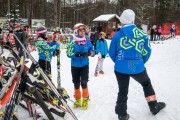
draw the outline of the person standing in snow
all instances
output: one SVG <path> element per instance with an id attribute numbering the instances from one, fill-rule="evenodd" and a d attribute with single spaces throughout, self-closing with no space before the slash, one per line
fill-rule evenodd
<path id="1" fill-rule="evenodd" d="M 88 108 L 89 96 L 88 84 L 89 74 L 89 59 L 88 57 L 89 55 L 93 57 L 94 55 L 93 47 L 90 41 L 91 40 L 86 40 L 85 33 L 86 26 L 84 24 L 80 23 L 79 23 L 74 26 L 74 31 L 75 35 L 70 40 L 68 44 L 67 45 L 67 55 L 70 59 L 71 57 L 71 66 L 72 80 L 74 84 L 74 95 L 75 99 L 74 108 L 81 107 L 85 110 Z M 82 88 L 82 95 L 81 92 L 80 85 Z M 81 95 L 82 97 L 84 99 L 81 99 Z"/>
<path id="2" fill-rule="evenodd" d="M 14 33 L 21 42 L 24 46 L 25 45 L 26 37 L 25 36 L 25 32 L 21 29 L 21 25 L 19 24 L 17 24 L 16 27 L 16 31 Z M 15 41 L 16 47 L 19 52 L 19 55 L 20 57 L 23 56 L 23 49 L 19 42 L 16 40 L 16 36 L 15 39 Z"/>
<path id="3" fill-rule="evenodd" d="M 113 30 L 110 35 L 110 39 L 112 39 L 116 31 L 116 29 L 113 29 Z"/>
<path id="4" fill-rule="evenodd" d="M 120 21 L 122 25 L 122 27 L 120 31 L 115 34 L 111 42 L 109 52 L 110 57 L 115 64 L 115 70 L 114 70 L 117 80 L 119 88 L 119 91 L 115 109 L 116 114 L 117 113 L 119 120 L 127 120 L 129 119 L 129 115 L 127 112 L 128 86 L 129 88 L 130 77 L 131 77 L 141 84 L 143 88 L 145 97 L 149 106 L 151 113 L 155 115 L 162 109 L 167 105 L 163 102 L 157 102 L 156 95 L 145 67 L 144 65 L 148 60 L 151 54 L 151 48 L 148 36 L 145 32 L 136 27 L 137 26 L 133 24 L 135 19 L 135 13 L 131 9 L 127 9 L 125 10 L 124 10 L 120 17 Z"/>
<path id="5" fill-rule="evenodd" d="M 85 33 L 86 40 L 90 40 L 90 34 L 91 36 L 90 30 L 90 29 L 91 28 L 87 27 L 86 26 Z"/>
<path id="6" fill-rule="evenodd" d="M 160 25 L 157 29 L 157 40 L 159 41 L 161 39 L 162 29 Z"/>
<path id="7" fill-rule="evenodd" d="M 41 26 L 37 28 L 36 31 L 37 39 L 34 43 L 34 44 L 38 51 L 39 58 L 38 62 L 43 71 L 44 71 L 48 74 L 51 75 L 51 63 L 50 63 L 52 59 L 52 55 L 53 51 L 54 51 L 59 47 L 60 43 L 60 41 L 56 40 L 58 41 L 54 41 L 50 43 L 48 42 L 50 41 L 48 41 L 46 36 L 47 30 L 44 26 Z M 42 80 L 41 76 L 37 79 Z"/>
<path id="8" fill-rule="evenodd" d="M 171 37 L 175 37 L 175 31 L 176 33 L 175 25 L 173 24 L 170 30 L 171 36 Z"/>
<path id="9" fill-rule="evenodd" d="M 98 41 L 97 39 L 96 46 L 96 51 L 98 55 L 98 59 L 97 66 L 96 67 L 94 76 L 96 77 L 98 74 L 99 73 L 100 74 L 104 74 L 103 68 L 103 64 L 104 60 L 108 53 L 108 48 L 107 41 L 105 39 L 106 34 L 104 32 L 100 32 L 99 36 L 100 36 Z"/>
<path id="10" fill-rule="evenodd" d="M 99 38 L 99 33 L 101 32 L 95 31 L 93 41 L 94 51 L 95 49 L 95 54 L 97 54 L 96 49 L 96 43 Z"/>

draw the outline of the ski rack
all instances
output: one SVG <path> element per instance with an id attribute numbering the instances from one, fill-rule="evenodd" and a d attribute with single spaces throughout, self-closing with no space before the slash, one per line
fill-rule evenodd
<path id="1" fill-rule="evenodd" d="M 46 115 L 50 120 L 54 120 L 54 118 L 52 114 L 50 112 L 46 106 L 46 105 L 37 92 L 36 89 L 35 89 L 32 94 L 33 94 L 35 98 L 35 95 L 37 100 L 38 98 L 38 103 L 43 110 Z M 27 67 L 25 66 L 23 67 L 26 69 L 23 69 L 23 78 L 22 76 L 23 81 L 27 81 L 26 82 L 25 84 L 29 87 L 35 87 L 32 85 L 27 83 L 31 83 L 31 80 L 27 78 L 29 78 L 26 72 L 27 71 Z M 18 66 L 18 68 L 16 67 L 15 67 L 8 62 L 10 61 L 6 61 L 3 57 L 0 56 L 0 60 L 2 60 L 4 65 L 5 63 L 7 67 L 8 66 L 18 71 L 20 70 L 17 70 L 17 69 L 21 66 Z M 18 104 L 19 106 L 20 97 L 21 99 L 22 93 L 24 91 L 19 91 L 17 95 L 19 95 L 15 98 L 17 99 L 12 99 L 17 101 L 15 101 L 17 106 Z M 12 55 L 13 54 L 14 57 L 15 55 L 17 59 L 20 58 L 16 55 L 18 54 L 14 54 L 15 51 L 8 47 L 7 46 L 8 51 L 9 49 Z M 4 120 L 9 120 L 9 118 L 5 118 Z M 14 83 L 18 80 L 14 80 L 13 83 L 16 84 Z M 21 65 L 19 63 L 18 61 L 18 65 Z M 14 118 L 16 116 L 13 116 L 13 120 Z M 6 101 L 10 99 L 5 98 L 7 99 Z M 56 112 L 55 110 L 52 112 Z M 22 87 L 23 82 L 21 85 Z M 18 89 L 20 87 L 19 85 Z M 28 90 L 27 87 L 26 90 Z M 9 94 L 8 94 L 9 96 L 11 95 Z M 13 108 L 15 105 L 14 103 L 14 105 Z M 7 116 L 6 114 L 5 117 Z M 14 84 L 13 86 L 15 86 Z M 24 87 L 26 87 L 25 85 Z M 8 91 L 7 93 L 9 93 Z M 30 100 L 32 100 L 31 98 Z M 37 120 L 36 118 L 35 120 Z M 34 116 L 33 117 L 34 119 Z"/>
<path id="2" fill-rule="evenodd" d="M 33 63 L 36 67 L 36 68 L 40 73 L 41 75 L 49 86 L 52 91 L 54 92 L 57 97 L 62 103 L 69 112 L 74 119 L 74 120 L 78 120 L 74 113 L 73 112 L 67 104 L 65 100 L 62 95 L 58 92 L 55 86 L 44 72 L 40 67 L 39 65 L 29 52 L 28 52 L 24 46 L 15 34 L 14 35 L 16 39 L 19 43 L 23 49 L 23 51 L 27 54 L 28 54 L 29 57 Z"/>

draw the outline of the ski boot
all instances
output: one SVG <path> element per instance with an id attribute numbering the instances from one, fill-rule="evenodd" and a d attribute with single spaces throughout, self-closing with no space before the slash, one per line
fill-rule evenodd
<path id="1" fill-rule="evenodd" d="M 104 74 L 104 71 L 100 70 L 99 73 L 100 74 Z"/>
<path id="2" fill-rule="evenodd" d="M 167 105 L 163 102 L 157 102 L 157 103 L 154 109 L 151 110 L 151 112 L 154 116 L 155 115 Z"/>
<path id="3" fill-rule="evenodd" d="M 66 99 L 70 98 L 67 92 L 64 88 L 60 87 L 62 88 L 57 88 L 58 92 Z"/>
<path id="4" fill-rule="evenodd" d="M 127 115 L 123 116 L 118 116 L 118 119 L 121 120 L 129 120 L 130 117 L 128 113 Z"/>
<path id="5" fill-rule="evenodd" d="M 38 78 L 40 75 L 40 74 L 36 69 L 33 74 L 34 77 Z"/>
<path id="6" fill-rule="evenodd" d="M 86 110 L 88 107 L 88 102 L 91 100 L 88 98 L 83 98 L 82 107 L 83 110 Z"/>
<path id="7" fill-rule="evenodd" d="M 81 103 L 82 103 L 81 99 L 76 99 L 76 102 L 75 100 L 73 108 L 77 108 L 82 106 Z"/>

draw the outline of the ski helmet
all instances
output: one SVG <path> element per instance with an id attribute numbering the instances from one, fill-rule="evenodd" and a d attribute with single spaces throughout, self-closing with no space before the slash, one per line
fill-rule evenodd
<path id="1" fill-rule="evenodd" d="M 78 31 L 82 29 L 85 30 L 86 26 L 85 25 L 81 23 L 78 23 L 74 26 L 73 31 L 74 29 L 74 34 L 77 35 L 78 35 Z"/>

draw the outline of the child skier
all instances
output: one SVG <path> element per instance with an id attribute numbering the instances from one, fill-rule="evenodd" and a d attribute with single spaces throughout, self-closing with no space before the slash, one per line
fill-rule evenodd
<path id="1" fill-rule="evenodd" d="M 99 73 L 100 74 L 104 74 L 103 67 L 103 62 L 108 53 L 108 48 L 107 41 L 105 39 L 106 34 L 104 32 L 100 32 L 100 37 L 98 41 L 97 39 L 96 46 L 96 51 L 98 54 L 98 60 L 97 65 L 95 71 L 95 75 L 94 73 L 95 77 L 98 75 L 98 71 Z"/>
<path id="2" fill-rule="evenodd" d="M 81 23 L 79 23 L 74 26 L 74 30 L 75 34 L 68 44 L 67 47 L 67 55 L 70 59 L 71 57 L 71 66 L 72 80 L 74 84 L 74 89 L 75 91 L 74 96 L 76 100 L 74 104 L 74 108 L 76 108 L 82 106 L 82 107 L 85 111 L 88 107 L 89 97 L 88 84 L 87 86 L 88 81 L 89 67 L 89 60 L 88 56 L 94 56 L 93 49 L 91 42 L 85 38 L 85 25 Z M 81 101 L 81 94 L 80 85 L 82 88 L 82 97 L 83 99 Z"/>
<path id="3" fill-rule="evenodd" d="M 50 61 L 51 63 L 52 55 L 53 51 L 54 51 L 59 47 L 60 41 L 56 41 L 56 42 L 54 41 L 50 43 L 48 43 L 46 36 L 47 29 L 45 27 L 41 26 L 42 27 L 38 27 L 36 30 L 37 40 L 34 42 L 36 43 L 34 43 L 37 48 L 39 56 L 39 58 L 38 62 L 41 68 L 49 74 L 51 74 L 51 66 Z M 41 77 L 38 78 L 41 79 Z"/>

